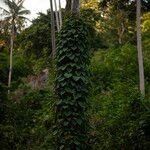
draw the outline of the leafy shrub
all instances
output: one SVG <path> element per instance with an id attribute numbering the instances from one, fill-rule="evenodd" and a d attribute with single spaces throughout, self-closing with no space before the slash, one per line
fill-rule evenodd
<path id="1" fill-rule="evenodd" d="M 22 32 L 17 38 L 17 41 L 16 41 L 19 48 L 20 49 L 21 49 L 23 54 L 29 58 L 31 57 L 31 56 L 36 58 L 37 59 L 45 57 L 46 54 L 46 57 L 49 57 L 51 53 L 51 40 L 50 33 L 51 35 L 50 24 L 51 24 L 50 19 L 50 13 L 48 12 L 47 14 L 39 13 L 39 17 L 33 20 L 33 24 Z"/>
<path id="2" fill-rule="evenodd" d="M 52 135 L 53 118 L 54 99 L 55 99 L 52 93 L 45 89 L 46 90 L 33 91 L 29 88 L 25 95 L 21 98 L 19 102 L 15 102 L 11 99 L 9 103 L 8 104 L 9 108 L 7 110 L 7 115 L 5 119 L 5 122 L 3 122 L 3 126 L 0 126 L 0 131 L 2 136 L 1 145 L 2 147 L 2 142 L 4 146 L 2 149 L 5 148 L 14 150 L 17 149 L 21 150 L 28 149 L 40 149 L 38 150 L 44 149 L 42 150 L 52 149 L 53 144 Z"/>
<path id="3" fill-rule="evenodd" d="M 94 150 L 109 149 L 113 150 L 128 149 L 142 149 L 147 150 L 149 146 L 149 140 L 150 136 L 148 128 L 150 127 L 150 123 L 149 119 L 150 113 L 148 93 L 146 93 L 146 98 L 142 99 L 139 93 L 138 86 L 138 71 L 137 56 L 136 48 L 129 44 L 122 47 L 109 49 L 106 51 L 100 51 L 96 52 L 91 62 L 91 66 L 90 67 L 92 72 L 91 81 L 91 92 L 90 101 L 91 107 L 89 110 L 91 128 L 91 132 L 89 134 L 91 140 L 90 141 L 92 144 L 92 149 Z M 148 80 L 145 84 L 149 85 Z"/>

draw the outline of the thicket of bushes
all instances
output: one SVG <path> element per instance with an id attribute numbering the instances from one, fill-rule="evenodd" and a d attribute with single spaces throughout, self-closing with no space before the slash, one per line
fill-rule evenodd
<path id="1" fill-rule="evenodd" d="M 149 91 L 147 90 L 145 100 L 140 95 L 138 89 L 138 73 L 136 53 L 136 48 L 129 44 L 118 48 L 113 48 L 106 50 L 100 50 L 95 52 L 91 60 L 90 71 L 91 69 L 91 86 L 90 90 L 88 114 L 91 127 L 88 132 L 89 142 L 93 150 L 104 149 L 142 149 L 147 150 L 150 145 L 149 138 L 150 140 L 150 104 Z M 54 142 L 54 135 L 52 134 L 54 118 L 54 104 L 56 100 L 53 90 L 49 88 L 34 91 L 23 86 L 26 90 L 26 94 L 18 100 L 14 99 L 7 99 L 6 94 L 7 90 L 5 86 L 1 84 L 1 100 L 1 121 L 0 128 L 1 142 L 0 144 L 2 149 L 21 149 L 19 150 L 28 149 L 48 149 L 52 150 Z M 147 61 L 148 55 L 145 58 L 145 67 L 146 88 L 148 90 L 150 86 L 149 79 L 149 61 Z M 54 78 L 50 75 L 50 85 L 54 83 Z"/>
<path id="2" fill-rule="evenodd" d="M 141 97 L 138 89 L 139 83 L 138 70 L 137 53 L 135 45 L 128 44 L 111 46 L 110 48 L 106 48 L 105 43 L 100 44 L 103 49 L 98 49 L 98 45 L 94 44 L 90 46 L 96 51 L 92 53 L 91 63 L 89 69 L 91 70 L 89 95 L 88 100 L 88 108 L 86 114 L 88 116 L 90 128 L 88 130 L 88 144 L 92 150 L 125 150 L 129 149 L 134 150 L 148 150 L 150 146 L 150 67 L 149 35 L 150 30 L 146 28 L 143 32 L 144 65 L 145 73 L 145 85 L 146 93 L 145 98 Z M 0 54 L 0 149 L 5 150 L 52 150 L 54 149 L 55 135 L 53 131 L 54 119 L 56 97 L 54 90 L 54 70 L 50 66 L 49 55 L 50 39 L 45 40 L 42 34 L 45 33 L 44 37 L 49 37 L 48 30 L 49 32 L 49 24 L 46 16 L 42 16 L 37 22 L 34 22 L 33 26 L 22 33 L 18 39 L 23 42 L 21 46 L 17 46 L 21 49 L 15 52 L 13 58 L 12 91 L 20 90 L 24 90 L 24 95 L 18 98 L 13 95 L 7 96 L 7 83 L 9 63 L 9 56 L 5 49 Z M 21 78 L 33 74 L 37 74 L 46 67 L 49 67 L 49 81 L 48 86 L 41 90 L 33 90 L 22 82 Z M 39 51 L 36 51 L 38 46 L 36 39 L 37 35 L 41 41 Z M 92 41 L 96 41 L 95 37 Z M 70 59 L 74 59 L 73 55 Z M 30 37 L 29 42 L 27 37 Z"/>
<path id="3" fill-rule="evenodd" d="M 119 48 L 108 49 L 108 51 L 97 51 L 92 59 L 91 69 L 92 71 L 92 75 L 91 79 L 92 83 L 90 100 L 91 106 L 89 110 L 90 119 L 92 127 L 92 131 L 93 141 L 95 143 L 93 147 L 95 150 L 100 149 L 109 149 L 114 150 L 119 149 L 143 149 L 147 150 L 150 145 L 149 138 L 150 140 L 150 129 L 149 131 L 150 123 L 150 98 L 147 91 L 145 99 L 142 98 L 139 92 L 138 87 L 138 70 L 136 54 L 136 48 L 129 44 L 123 46 Z M 148 74 L 150 68 L 146 67 L 145 70 L 145 78 L 147 79 L 150 77 L 146 75 Z M 150 85 L 148 80 L 146 82 L 146 87 L 148 90 Z M 144 65 L 148 66 L 147 61 Z M 150 57 L 146 56 L 145 58 Z"/>

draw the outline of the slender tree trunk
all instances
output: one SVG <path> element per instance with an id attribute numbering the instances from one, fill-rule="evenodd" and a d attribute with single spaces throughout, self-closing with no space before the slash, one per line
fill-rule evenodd
<path id="1" fill-rule="evenodd" d="M 61 8 L 61 4 L 60 0 L 59 1 L 59 16 L 60 26 L 60 30 L 62 26 L 62 15 Z"/>
<path id="2" fill-rule="evenodd" d="M 55 27 L 54 16 L 53 5 L 53 1 L 51 0 L 50 1 L 51 15 L 51 33 L 52 47 L 52 57 L 54 60 L 56 50 L 56 46 L 55 37 Z"/>
<path id="3" fill-rule="evenodd" d="M 125 29 L 124 24 L 122 22 L 121 25 L 120 29 L 118 29 L 118 43 L 121 45 L 123 42 L 123 36 Z"/>
<path id="4" fill-rule="evenodd" d="M 57 31 L 59 32 L 60 31 L 59 18 L 57 8 L 57 4 L 56 0 L 54 0 L 55 8 L 56 21 Z"/>
<path id="5" fill-rule="evenodd" d="M 14 24 L 14 19 L 12 19 L 12 29 L 11 33 L 10 46 L 10 61 L 9 70 L 8 83 L 8 94 L 10 94 L 11 81 L 12 77 L 12 66 L 13 62 L 12 57 L 13 59 L 13 54 L 14 40 L 14 33 L 15 35 L 14 31 L 15 33 L 14 28 L 15 25 Z"/>
<path id="6" fill-rule="evenodd" d="M 80 6 L 79 8 L 80 4 L 80 0 L 72 0 L 72 8 L 71 6 L 72 13 L 77 14 L 78 16 L 79 12 Z"/>
<path id="7" fill-rule="evenodd" d="M 66 5 L 65 10 L 66 12 L 70 12 L 71 10 L 72 0 L 66 0 Z"/>
<path id="8" fill-rule="evenodd" d="M 137 28 L 137 47 L 138 55 L 139 71 L 139 77 L 140 91 L 143 97 L 145 96 L 145 91 L 144 78 L 144 74 L 143 59 L 142 49 L 141 34 L 141 26 L 140 28 L 141 22 L 141 18 L 140 20 L 141 16 L 141 0 L 137 0 L 136 14 L 137 22 L 136 20 Z"/>

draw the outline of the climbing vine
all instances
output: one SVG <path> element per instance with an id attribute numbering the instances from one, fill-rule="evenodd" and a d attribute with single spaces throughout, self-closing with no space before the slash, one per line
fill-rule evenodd
<path id="1" fill-rule="evenodd" d="M 86 143 L 87 139 L 86 133 L 87 131 L 87 118 L 85 114 L 86 110 L 87 103 L 88 87 L 88 73 L 89 55 L 88 28 L 84 22 L 79 18 L 74 16 L 70 16 L 65 22 L 62 29 L 59 34 L 58 39 L 57 47 L 56 62 L 57 71 L 56 84 L 56 91 L 59 99 L 56 105 L 56 126 L 54 134 L 57 138 L 57 149 L 62 150 L 83 150 L 87 149 Z"/>

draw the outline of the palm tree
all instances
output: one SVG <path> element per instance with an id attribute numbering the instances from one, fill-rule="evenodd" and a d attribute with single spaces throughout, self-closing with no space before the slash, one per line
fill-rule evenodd
<path id="1" fill-rule="evenodd" d="M 25 9 L 23 6 L 24 0 L 4 0 L 4 1 L 8 8 L 8 10 L 5 9 L 1 7 L 0 8 L 1 9 L 2 9 L 4 13 L 5 11 L 6 17 L 5 15 L 5 20 L 9 21 L 11 25 L 11 31 L 10 29 L 11 33 L 10 48 L 10 63 L 9 70 L 8 83 L 8 87 L 9 89 L 11 85 L 12 71 L 12 58 L 13 54 L 14 40 L 15 36 L 17 32 L 17 29 L 16 24 L 19 20 L 26 19 L 27 19 L 24 15 L 30 14 L 30 11 Z M 8 90 L 8 95 L 10 92 L 10 90 Z"/>
<path id="2" fill-rule="evenodd" d="M 140 28 L 141 22 L 141 0 L 137 0 L 137 4 L 136 2 L 137 6 L 136 12 L 137 26 L 137 47 L 138 55 L 139 71 L 139 77 L 140 87 L 140 91 L 143 97 L 144 97 L 145 93 L 144 77 L 144 73 L 143 60 L 142 48 L 141 37 L 141 26 Z"/>

